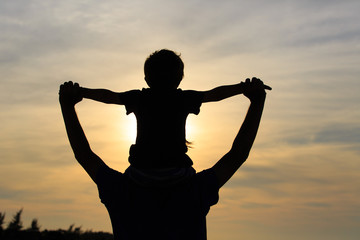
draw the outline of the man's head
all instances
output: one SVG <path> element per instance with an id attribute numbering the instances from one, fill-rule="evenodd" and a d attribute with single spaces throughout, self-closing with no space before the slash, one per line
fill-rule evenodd
<path id="1" fill-rule="evenodd" d="M 151 54 L 146 60 L 144 66 L 145 80 L 150 88 L 157 89 L 176 89 L 179 85 L 183 77 L 184 73 L 184 65 L 179 55 L 172 51 L 166 49 L 162 49 Z"/>

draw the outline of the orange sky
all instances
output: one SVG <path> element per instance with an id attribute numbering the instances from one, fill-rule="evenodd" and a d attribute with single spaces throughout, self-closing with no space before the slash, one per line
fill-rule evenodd
<path id="1" fill-rule="evenodd" d="M 145 88 L 142 69 L 144 60 L 154 49 L 167 48 L 180 52 L 185 63 L 185 76 L 181 88 L 186 89 L 207 90 L 220 85 L 237 83 L 248 77 L 257 76 L 274 89 L 268 95 L 260 130 L 250 157 L 220 193 L 220 202 L 211 209 L 208 219 L 208 239 L 330 239 L 357 239 L 360 233 L 360 151 L 360 96 L 359 73 L 360 52 L 359 3 L 355 1 L 236 1 L 105 1 L 30 1 L 0 1 L 0 74 L 1 133 L 0 138 L 0 212 L 6 212 L 6 223 L 18 209 L 24 208 L 23 217 L 24 226 L 29 227 L 32 218 L 37 218 L 43 229 L 67 228 L 71 223 L 86 229 L 111 231 L 110 221 L 104 206 L 100 203 L 96 187 L 75 160 L 67 140 L 57 98 L 58 87 L 63 81 L 73 80 L 84 86 L 122 91 Z M 198 171 L 213 165 L 229 148 L 247 110 L 248 102 L 244 96 L 237 96 L 221 102 L 204 104 L 198 116 L 190 116 L 188 120 L 188 138 L 195 146 L 189 152 Z M 77 106 L 78 115 L 93 149 L 110 166 L 121 171 L 126 170 L 129 145 L 134 141 L 134 116 L 126 116 L 124 107 L 107 105 L 85 100 Z"/>

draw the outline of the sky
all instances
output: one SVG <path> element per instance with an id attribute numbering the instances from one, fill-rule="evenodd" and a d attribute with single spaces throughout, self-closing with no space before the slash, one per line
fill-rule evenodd
<path id="1" fill-rule="evenodd" d="M 221 85 L 235 84 L 255 75 L 273 88 L 267 95 L 264 113 L 258 135 L 248 160 L 221 190 L 219 203 L 212 207 L 207 217 L 208 240 L 227 239 L 278 239 L 337 239 L 356 240 L 360 234 L 360 17 L 360 2 L 348 0 L 341 1 L 325 0 L 310 1 L 280 0 L 231 0 L 180 0 L 132 0 L 80 1 L 0 0 L 0 189 L 0 212 L 6 212 L 5 226 L 19 209 L 23 208 L 23 228 L 29 227 L 32 219 L 37 218 L 42 229 L 68 228 L 72 223 L 84 230 L 111 231 L 110 221 L 105 208 L 100 202 L 96 186 L 76 162 L 67 139 L 58 101 L 58 88 L 61 83 L 71 80 L 85 87 L 110 89 L 118 92 L 146 87 L 142 70 L 144 61 L 149 54 L 158 49 L 167 48 L 180 53 L 185 64 L 185 77 L 180 87 L 184 89 L 208 90 Z M 246 113 L 250 101 L 240 95 L 220 102 L 203 104 L 199 116 L 190 115 L 187 124 L 187 139 L 193 143 L 189 153 L 198 172 L 210 167 L 228 151 Z M 84 100 L 75 108 L 93 150 L 112 168 L 123 171 L 127 168 L 128 150 L 136 135 L 134 115 L 126 116 L 124 107 Z"/>

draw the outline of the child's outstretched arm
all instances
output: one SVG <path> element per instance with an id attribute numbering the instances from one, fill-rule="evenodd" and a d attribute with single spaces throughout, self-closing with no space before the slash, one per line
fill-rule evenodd
<path id="1" fill-rule="evenodd" d="M 70 144 L 74 153 L 75 157 L 95 183 L 97 173 L 101 166 L 106 164 L 92 151 L 85 135 L 78 119 L 75 109 L 75 104 L 82 100 L 78 93 L 78 85 L 71 82 L 66 82 L 60 86 L 59 97 L 60 104 L 67 133 Z"/>
<path id="2" fill-rule="evenodd" d="M 208 102 L 220 101 L 227 98 L 243 93 L 243 87 L 241 83 L 238 84 L 222 86 L 217 87 L 211 90 L 205 91 L 204 92 L 203 103 Z"/>
<path id="3" fill-rule="evenodd" d="M 203 103 L 208 102 L 220 101 L 227 98 L 240 94 L 244 93 L 244 90 L 243 83 L 237 83 L 239 84 L 230 85 L 220 86 L 208 91 L 204 91 Z M 268 86 L 264 85 L 265 89 L 271 90 L 272 89 Z"/>
<path id="4" fill-rule="evenodd" d="M 237 170 L 247 159 L 251 149 L 257 133 L 259 127 L 260 121 L 262 114 L 266 95 L 265 90 L 265 86 L 260 79 L 253 78 L 251 82 L 248 78 L 243 85 L 244 93 L 245 96 L 248 97 L 251 103 L 244 121 L 237 135 L 229 152 L 222 157 L 212 168 L 215 172 L 218 179 L 219 187 L 222 187 L 232 176 Z"/>
<path id="5" fill-rule="evenodd" d="M 81 87 L 79 89 L 80 95 L 84 98 L 90 99 L 101 102 L 109 104 L 114 104 L 123 105 L 123 104 L 119 96 L 119 93 L 114 92 L 106 89 L 93 89 Z"/>

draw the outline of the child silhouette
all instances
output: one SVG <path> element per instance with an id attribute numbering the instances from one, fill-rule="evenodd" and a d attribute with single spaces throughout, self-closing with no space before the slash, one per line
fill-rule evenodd
<path id="1" fill-rule="evenodd" d="M 80 88 L 80 93 L 81 97 L 112 104 L 125 105 L 128 114 L 134 113 L 137 120 L 137 132 L 136 143 L 130 147 L 130 152 L 129 161 L 132 166 L 138 169 L 159 169 L 182 168 L 190 167 L 193 163 L 186 153 L 188 149 L 187 146 L 185 125 L 188 114 L 199 114 L 201 103 L 219 101 L 235 95 L 243 93 L 242 83 L 218 87 L 208 91 L 181 90 L 178 87 L 184 76 L 184 64 L 179 55 L 170 50 L 162 49 L 151 54 L 146 60 L 144 66 L 145 80 L 149 88 L 140 90 L 133 90 L 119 93 L 104 89 L 98 89 Z"/>

